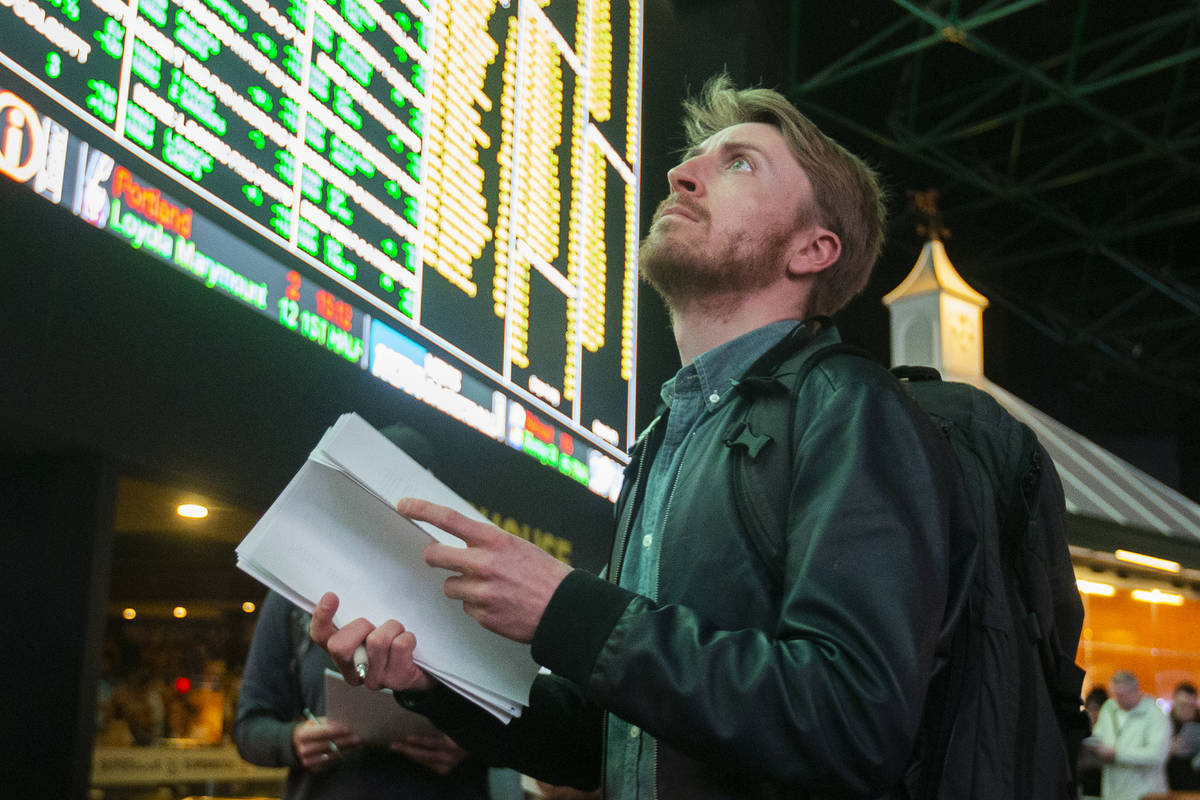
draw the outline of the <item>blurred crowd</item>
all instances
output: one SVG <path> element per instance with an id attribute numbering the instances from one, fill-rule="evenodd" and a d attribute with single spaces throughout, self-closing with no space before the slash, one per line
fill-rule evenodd
<path id="1" fill-rule="evenodd" d="M 213 745 L 229 740 L 252 618 L 239 625 L 238 620 L 192 621 L 185 625 L 130 624 L 122 620 L 113 620 L 107 630 L 101 660 L 96 722 L 96 746 Z"/>

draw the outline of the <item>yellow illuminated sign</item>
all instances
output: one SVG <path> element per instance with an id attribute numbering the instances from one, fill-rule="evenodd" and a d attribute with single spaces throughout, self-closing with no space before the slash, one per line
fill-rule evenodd
<path id="1" fill-rule="evenodd" d="M 488 67 L 498 54 L 498 46 L 488 33 L 487 25 L 496 4 L 487 0 L 464 0 L 452 3 L 438 3 L 431 21 L 432 36 L 446 56 L 436 62 L 430 75 L 425 160 L 425 190 L 423 262 L 470 298 L 479 291 L 474 279 L 473 263 L 482 256 L 491 237 L 484 195 L 484 172 L 480 165 L 481 151 L 490 147 L 490 139 L 481 126 L 481 116 L 475 108 L 490 112 L 491 106 L 484 89 Z"/>
<path id="2" fill-rule="evenodd" d="M 0 172 L 137 250 L 179 270 L 500 441 L 525 409 L 577 445 L 558 452 L 507 441 L 604 496 L 615 496 L 623 450 L 633 439 L 642 9 L 637 0 L 409 0 L 336 4 L 293 3 L 284 11 L 268 0 L 213 4 L 202 0 L 92 0 L 59 26 L 17 14 L 28 35 L 8 37 L 0 49 Z M 455 389 L 417 375 L 435 353 L 463 375 Z M 27 100 L 5 89 L 16 76 L 40 94 Z M 47 39 L 62 51 L 47 59 Z M 43 0 L 22 0 L 23 8 L 41 7 Z"/>

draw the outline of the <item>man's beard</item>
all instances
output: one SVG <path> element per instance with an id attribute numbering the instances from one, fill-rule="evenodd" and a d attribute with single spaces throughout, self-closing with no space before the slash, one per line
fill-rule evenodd
<path id="1" fill-rule="evenodd" d="M 691 242 L 652 232 L 642 241 L 639 251 L 639 274 L 663 299 L 670 310 L 678 311 L 695 306 L 709 312 L 732 311 L 739 303 L 741 298 L 769 286 L 782 275 L 789 235 L 783 232 L 752 238 L 744 232 L 725 242 L 723 247 L 707 250 Z"/>

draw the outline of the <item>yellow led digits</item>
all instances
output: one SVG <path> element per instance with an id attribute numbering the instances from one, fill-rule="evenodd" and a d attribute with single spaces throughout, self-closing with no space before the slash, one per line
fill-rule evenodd
<path id="1" fill-rule="evenodd" d="M 429 111 L 426 145 L 426 196 L 430 199 L 425 208 L 423 262 L 469 297 L 475 297 L 479 289 L 474 281 L 474 262 L 481 257 L 492 236 L 484 196 L 484 172 L 480 165 L 480 151 L 490 146 L 490 140 L 480 127 L 481 118 L 474 105 L 489 109 L 479 100 L 485 100 L 484 85 L 487 69 L 498 53 L 498 47 L 486 29 L 496 3 L 485 0 L 464 0 L 460 2 L 437 4 L 431 24 L 436 41 L 454 43 L 441 49 L 444 57 L 433 64 L 429 77 Z"/>

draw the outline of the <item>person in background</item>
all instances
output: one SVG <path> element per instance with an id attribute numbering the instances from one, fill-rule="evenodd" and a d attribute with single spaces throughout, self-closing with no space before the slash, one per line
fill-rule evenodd
<path id="1" fill-rule="evenodd" d="M 1189 682 L 1182 682 L 1175 689 L 1170 717 L 1173 735 L 1167 768 L 1168 784 L 1171 790 L 1200 790 L 1200 715 L 1197 708 L 1197 689 Z"/>
<path id="2" fill-rule="evenodd" d="M 411 658 L 416 639 L 399 620 L 355 620 L 334 631 L 337 596 L 326 593 L 314 611 L 312 635 L 354 685 L 353 650 L 364 642 L 370 658 L 366 686 L 394 688 L 401 703 L 428 716 L 466 748 L 544 781 L 590 791 L 602 786 L 606 798 L 896 797 L 913 752 L 949 604 L 949 530 L 963 489 L 943 438 L 885 369 L 864 359 L 827 359 L 816 365 L 797 391 L 792 436 L 793 489 L 781 499 L 780 553 L 757 540 L 738 515 L 726 435 L 747 402 L 735 385 L 763 358 L 785 350 L 808 354 L 840 340 L 836 328 L 813 318 L 836 313 L 865 286 L 882 244 L 883 196 L 873 171 L 814 126 L 781 95 L 766 89 L 736 90 L 723 75 L 685 106 L 690 148 L 668 176 L 670 195 L 657 210 L 639 253 L 639 269 L 668 305 L 682 368 L 661 390 L 669 409 L 643 435 L 628 470 L 608 579 L 569 568 L 528 542 L 419 499 L 401 501 L 399 512 L 444 528 L 468 543 L 465 549 L 430 545 L 425 562 L 452 571 L 444 590 L 489 631 L 530 645 L 533 658 L 549 670 L 534 681 L 529 708 L 505 726 L 419 669 Z"/>
<path id="3" fill-rule="evenodd" d="M 167 702 L 170 692 L 166 684 L 146 666 L 139 666 L 119 676 L 104 706 L 105 728 L 98 735 L 97 739 L 105 745 L 128 746 L 150 746 L 160 744 L 166 733 L 166 714 Z"/>
<path id="4" fill-rule="evenodd" d="M 1093 750 L 1085 746 L 1080 749 L 1076 773 L 1078 792 L 1081 798 L 1099 798 L 1101 791 L 1101 771 L 1103 764 Z M 1091 730 L 1095 729 L 1102 706 L 1108 699 L 1108 692 L 1102 685 L 1096 685 L 1088 693 L 1083 704 L 1089 719 Z"/>
<path id="5" fill-rule="evenodd" d="M 308 616 L 275 592 L 269 592 L 262 605 L 244 671 L 234 727 L 234 741 L 243 759 L 260 766 L 289 766 L 285 800 L 385 800 L 389 798 L 408 800 L 485 800 L 489 797 L 487 769 L 446 736 L 412 738 L 392 744 L 390 750 L 363 746 L 349 727 L 325 720 L 324 671 L 333 666 L 325 652 L 308 639 Z"/>
<path id="6" fill-rule="evenodd" d="M 1152 696 L 1142 694 L 1136 675 L 1127 671 L 1117 671 L 1112 677 L 1110 683 L 1111 696 L 1102 707 L 1091 739 L 1086 743 L 1102 763 L 1101 797 L 1105 800 L 1139 800 L 1146 794 L 1167 791 L 1166 765 L 1170 744 L 1171 730 L 1169 721 Z"/>
<path id="7" fill-rule="evenodd" d="M 1094 728 L 1098 721 L 1100 711 L 1104 704 L 1109 698 L 1108 692 L 1103 686 L 1097 685 L 1090 690 L 1084 702 L 1084 707 L 1089 719 L 1091 726 Z"/>

